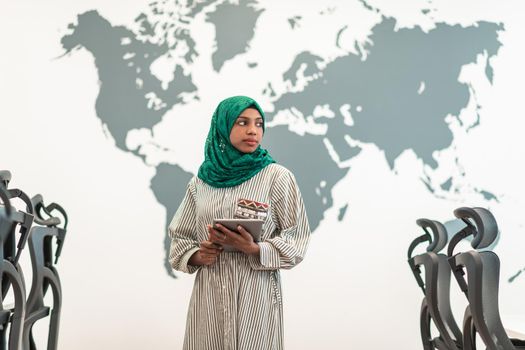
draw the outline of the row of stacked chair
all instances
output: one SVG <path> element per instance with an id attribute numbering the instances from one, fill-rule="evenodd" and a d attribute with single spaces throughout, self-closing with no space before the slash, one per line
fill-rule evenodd
<path id="1" fill-rule="evenodd" d="M 47 350 L 53 350 L 57 348 L 62 295 L 59 275 L 55 266 L 60 255 L 66 234 L 67 220 L 67 214 L 61 206 L 55 203 L 46 206 L 41 195 L 37 195 L 31 198 L 22 190 L 8 187 L 11 180 L 11 173 L 7 171 L 0 171 L 0 305 L 0 350 L 34 350 L 38 348 L 33 335 L 33 326 L 35 322 L 49 316 L 49 327 L 47 341 Z M 32 280 L 28 295 L 23 272 L 19 262 L 23 250 L 28 242 L 32 273 Z M 53 303 L 51 307 L 46 305 L 44 298 L 51 290 Z M 14 300 L 14 305 L 5 305 L 6 297 L 10 291 Z M 22 202 L 24 209 L 15 208 L 15 202 Z"/>
<path id="2" fill-rule="evenodd" d="M 498 303 L 500 261 L 496 253 L 490 249 L 499 234 L 497 222 L 489 210 L 478 207 L 462 207 L 454 211 L 455 218 L 462 222 L 461 229 L 448 241 L 449 234 L 443 224 L 435 220 L 419 219 L 415 222 L 425 232 L 412 242 L 408 250 L 408 262 L 416 280 L 424 295 L 420 312 L 420 331 L 424 349 L 461 350 L 473 350 L 477 348 L 476 339 L 480 337 L 487 350 L 504 350 L 525 349 L 525 341 L 520 339 L 511 339 L 504 328 L 500 317 Z M 461 330 L 454 318 L 450 301 L 451 276 L 454 276 L 456 281 L 468 302 L 464 315 Z M 455 253 L 454 251 L 459 242 L 467 238 L 471 240 L 471 250 Z M 414 251 L 418 245 L 429 242 L 425 253 L 413 256 Z M 439 253 L 448 245 L 447 254 Z M 432 334 L 433 324 L 438 334 Z"/>

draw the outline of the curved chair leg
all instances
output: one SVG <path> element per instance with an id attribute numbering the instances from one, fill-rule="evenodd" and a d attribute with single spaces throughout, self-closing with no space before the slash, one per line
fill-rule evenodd
<path id="1" fill-rule="evenodd" d="M 50 323 L 49 330 L 48 346 L 48 350 L 55 350 L 57 349 L 58 337 L 59 333 L 60 315 L 60 309 L 53 309 L 51 313 Z"/>
<path id="2" fill-rule="evenodd" d="M 43 277 L 41 286 L 43 291 L 43 285 L 50 286 L 53 294 L 53 308 L 50 315 L 47 350 L 56 350 L 57 348 L 59 328 L 62 296 L 61 295 L 61 287 L 59 278 L 55 269 L 45 268 L 41 271 L 43 272 Z M 47 312 L 43 312 L 47 307 L 43 306 L 43 294 L 38 299 L 38 304 L 32 304 L 34 301 L 31 297 L 31 305 L 28 305 L 28 314 L 25 321 L 23 335 L 23 346 L 24 350 L 36 350 L 36 348 L 32 332 L 32 329 L 36 321 L 50 314 Z M 36 309 L 32 309 L 37 305 Z"/>
<path id="3" fill-rule="evenodd" d="M 25 295 L 24 284 L 20 279 L 19 271 L 9 262 L 4 261 L 3 265 L 4 273 L 10 280 L 10 284 L 12 285 L 15 302 L 15 307 L 11 319 L 11 326 L 9 334 L 8 349 L 11 350 L 17 350 L 21 349 L 25 315 L 26 304 Z"/>
<path id="4" fill-rule="evenodd" d="M 9 310 L 1 310 L 0 313 L 0 320 L 1 318 L 0 325 L 0 350 L 7 350 L 6 336 L 8 328 L 9 321 L 11 313 L 11 311 Z"/>
<path id="5" fill-rule="evenodd" d="M 430 329 L 431 319 L 426 299 L 425 297 L 422 302 L 420 314 L 420 330 L 421 338 L 424 350 L 434 350 L 434 346 L 432 342 L 432 337 Z"/>
<path id="6" fill-rule="evenodd" d="M 60 282 L 60 280 L 56 271 L 54 271 L 53 275 L 54 279 L 49 279 L 51 288 L 53 293 L 53 308 L 51 312 L 50 318 L 49 329 L 48 346 L 47 350 L 56 350 L 58 341 L 61 309 L 62 293 Z"/>
<path id="7" fill-rule="evenodd" d="M 33 329 L 31 328 L 29 332 L 30 332 L 30 339 L 29 350 L 37 350 L 35 341 L 34 340 L 33 333 Z"/>
<path id="8" fill-rule="evenodd" d="M 471 313 L 470 308 L 471 307 L 467 307 L 465 311 L 463 323 L 463 350 L 476 350 L 476 332 L 475 327 Z"/>
<path id="9" fill-rule="evenodd" d="M 60 319 L 62 303 L 62 292 L 60 278 L 59 274 L 57 270 L 54 266 L 49 266 L 50 269 L 53 273 L 53 278 L 51 283 L 53 292 L 53 308 L 51 312 L 50 323 L 48 350 L 53 350 L 57 349 L 58 339 L 59 333 Z"/>
<path id="10" fill-rule="evenodd" d="M 446 343 L 442 340 L 440 338 L 436 338 L 433 340 L 435 348 L 439 350 L 450 350 L 450 347 L 446 345 Z"/>

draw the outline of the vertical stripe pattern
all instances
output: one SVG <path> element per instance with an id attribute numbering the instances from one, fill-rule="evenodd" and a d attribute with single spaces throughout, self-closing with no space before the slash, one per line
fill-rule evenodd
<path id="1" fill-rule="evenodd" d="M 188 185 L 185 197 L 169 226 L 169 234 L 172 240 L 169 259 L 173 269 L 188 273 L 197 273 L 188 311 L 184 346 L 184 350 L 206 350 L 283 349 L 283 322 L 281 288 L 279 270 L 292 268 L 304 258 L 309 241 L 310 231 L 303 202 L 293 174 L 279 164 L 270 164 L 249 180 L 235 187 L 213 188 L 194 176 Z M 200 242 L 208 238 L 206 227 L 216 218 L 233 218 L 239 198 L 269 204 L 268 215 L 264 222 L 259 256 L 248 256 L 240 252 L 222 252 L 214 265 L 197 267 L 188 265 L 188 260 L 198 248 Z"/>

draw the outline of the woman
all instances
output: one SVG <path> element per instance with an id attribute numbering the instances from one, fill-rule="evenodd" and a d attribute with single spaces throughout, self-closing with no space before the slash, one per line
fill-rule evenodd
<path id="1" fill-rule="evenodd" d="M 237 96 L 221 101 L 214 113 L 205 146 L 205 159 L 199 169 L 198 176 L 193 178 L 188 185 L 186 194 L 169 227 L 169 234 L 172 240 L 170 252 L 170 263 L 174 269 L 188 273 L 197 273 L 188 311 L 184 349 L 209 350 L 227 349 L 238 350 L 249 349 L 283 349 L 283 325 L 279 269 L 290 269 L 303 260 L 309 241 L 310 231 L 302 199 L 294 177 L 285 167 L 276 164 L 268 152 L 260 147 L 264 131 L 264 113 L 255 100 L 242 96 Z M 253 218 L 264 219 L 261 242 L 254 242 L 251 234 L 239 226 L 237 234 L 219 225 L 216 230 L 210 226 L 215 218 L 245 218 L 247 213 Z M 234 246 L 236 252 L 223 251 L 222 245 Z"/>

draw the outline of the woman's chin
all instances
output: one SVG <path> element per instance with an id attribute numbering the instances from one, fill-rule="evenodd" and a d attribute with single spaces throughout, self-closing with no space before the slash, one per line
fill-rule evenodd
<path id="1" fill-rule="evenodd" d="M 240 147 L 236 147 L 237 149 L 238 150 L 243 153 L 248 154 L 252 153 L 256 151 L 258 147 L 258 145 L 256 146 L 248 146 L 244 145 Z"/>

